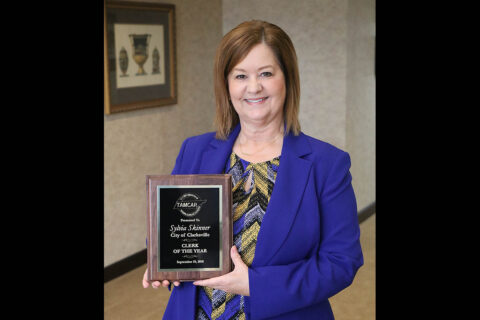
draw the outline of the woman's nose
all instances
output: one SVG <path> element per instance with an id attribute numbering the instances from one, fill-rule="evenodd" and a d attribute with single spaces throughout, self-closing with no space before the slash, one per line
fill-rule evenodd
<path id="1" fill-rule="evenodd" d="M 247 85 L 247 91 L 250 93 L 256 93 L 262 90 L 262 87 L 260 82 L 254 77 L 250 77 L 249 81 Z"/>

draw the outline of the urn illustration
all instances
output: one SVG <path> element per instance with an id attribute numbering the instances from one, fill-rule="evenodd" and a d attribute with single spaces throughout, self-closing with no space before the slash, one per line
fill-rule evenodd
<path id="1" fill-rule="evenodd" d="M 131 43 L 133 51 L 133 55 L 132 56 L 134 61 L 138 64 L 139 68 L 136 75 L 147 75 L 143 67 L 144 63 L 148 60 L 148 46 L 151 35 L 149 34 L 130 34 L 129 36 Z"/>
<path id="2" fill-rule="evenodd" d="M 155 74 L 160 73 L 160 68 L 159 64 L 160 58 L 159 52 L 157 48 L 158 47 L 155 47 L 152 54 L 152 62 L 153 66 L 152 70 L 152 74 Z"/>
<path id="3" fill-rule="evenodd" d="M 128 76 L 126 73 L 126 72 L 128 68 L 128 57 L 127 52 L 124 47 L 122 47 L 119 54 L 119 66 L 122 73 L 123 74 L 119 76 L 123 77 Z"/>

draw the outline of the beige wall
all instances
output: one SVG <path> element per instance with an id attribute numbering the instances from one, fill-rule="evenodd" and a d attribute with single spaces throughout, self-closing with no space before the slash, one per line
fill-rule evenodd
<path id="1" fill-rule="evenodd" d="M 189 136 L 213 130 L 212 124 L 214 113 L 213 76 L 212 71 L 215 48 L 222 36 L 221 0 L 196 1 L 188 0 L 163 0 L 159 2 L 175 4 L 178 93 L 178 104 L 174 105 L 108 115 L 104 116 L 104 267 L 146 248 L 145 244 L 146 232 L 146 197 L 145 174 L 170 174 L 182 141 Z"/>
<path id="2" fill-rule="evenodd" d="M 145 174 L 169 174 L 172 168 L 181 143 L 185 137 L 212 130 L 212 123 L 214 114 L 213 77 L 212 71 L 214 51 L 223 34 L 242 21 L 253 19 L 262 19 L 277 24 L 289 34 L 296 48 L 299 61 L 301 88 L 300 122 L 305 133 L 333 144 L 349 152 L 352 158 L 353 185 L 357 196 L 358 209 L 362 209 L 375 200 L 374 187 L 375 136 L 374 121 L 375 111 L 373 67 L 374 0 L 255 0 L 162 0 L 162 2 L 176 4 L 178 105 L 149 109 L 105 116 L 105 153 L 104 266 L 111 264 L 145 248 L 146 223 Z"/>
<path id="3" fill-rule="evenodd" d="M 346 101 L 346 150 L 350 153 L 352 161 L 351 171 L 353 178 L 352 182 L 357 198 L 357 207 L 362 209 L 375 201 L 375 108 L 374 46 L 375 40 L 375 0 L 349 0 L 347 16 L 348 25 L 347 40 L 347 71 L 346 86 L 347 90 Z"/>

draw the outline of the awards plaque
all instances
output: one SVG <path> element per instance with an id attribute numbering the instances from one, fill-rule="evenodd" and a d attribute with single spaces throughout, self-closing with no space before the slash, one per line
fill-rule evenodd
<path id="1" fill-rule="evenodd" d="M 233 241 L 232 236 L 232 196 L 231 175 L 225 174 L 197 174 L 193 175 L 146 175 L 147 199 L 147 251 L 148 281 L 166 280 L 175 281 L 190 281 L 220 276 L 231 271 L 230 249 Z"/>

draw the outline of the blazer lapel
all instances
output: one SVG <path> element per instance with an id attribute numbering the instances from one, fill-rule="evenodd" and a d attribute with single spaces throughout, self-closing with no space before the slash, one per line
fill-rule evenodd
<path id="1" fill-rule="evenodd" d="M 203 154 L 201 163 L 200 168 L 198 173 L 203 174 L 213 174 L 222 173 L 225 167 L 226 162 L 232 151 L 233 145 L 239 133 L 240 129 L 239 123 L 232 131 L 226 140 L 222 140 L 214 139 L 210 142 L 209 148 Z"/>
<path id="2" fill-rule="evenodd" d="M 302 158 L 302 156 L 311 153 L 311 148 L 303 133 L 296 137 L 290 133 L 284 139 L 280 160 L 280 164 L 272 194 L 258 235 L 255 256 L 251 266 L 262 266 L 267 264 L 280 248 L 288 234 L 298 209 L 299 204 L 302 198 L 312 165 L 311 161 Z"/>

